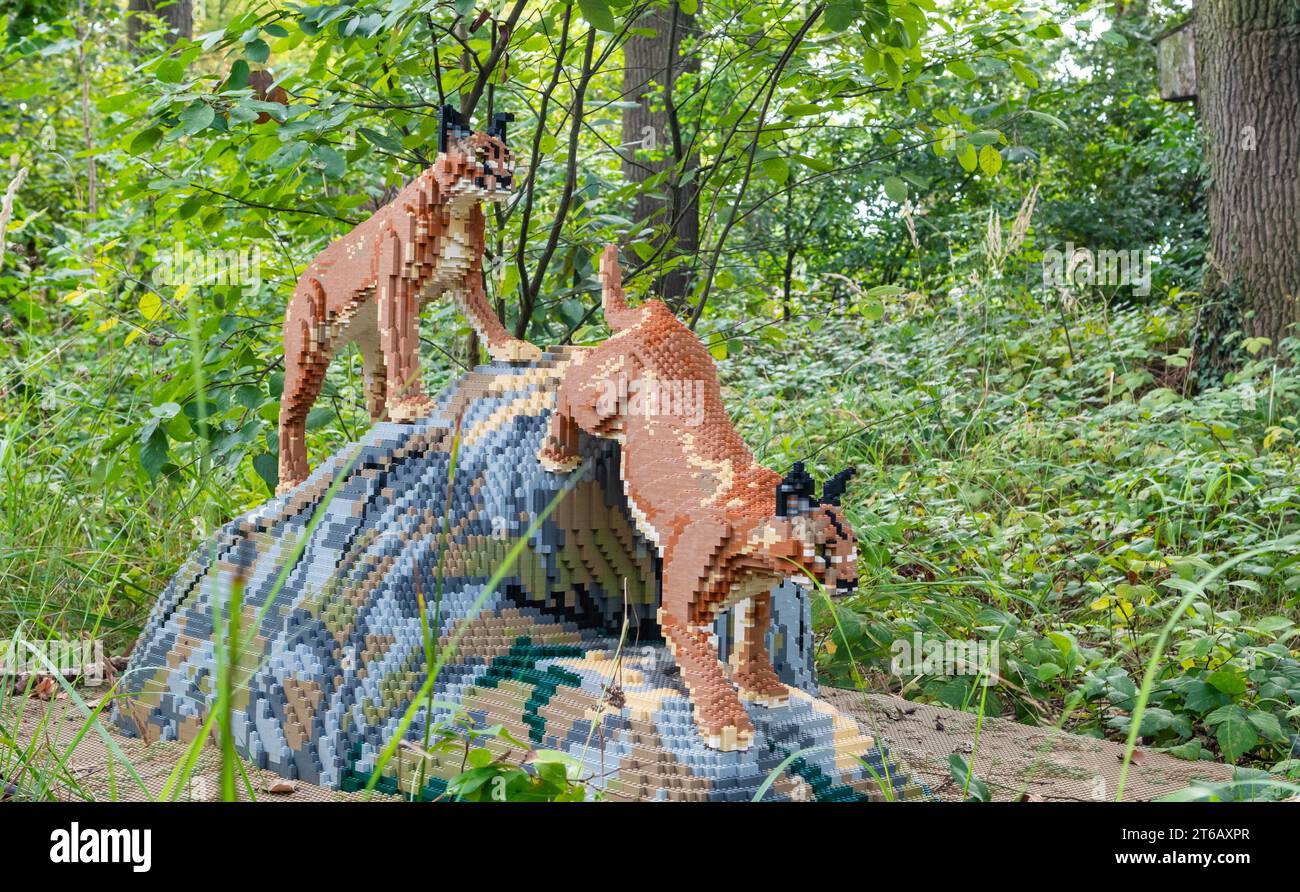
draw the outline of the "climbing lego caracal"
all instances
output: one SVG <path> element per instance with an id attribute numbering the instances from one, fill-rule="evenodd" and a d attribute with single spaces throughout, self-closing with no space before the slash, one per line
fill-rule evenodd
<path id="1" fill-rule="evenodd" d="M 703 739 L 712 749 L 746 749 L 755 734 L 741 699 L 773 707 L 785 703 L 790 691 L 779 681 L 764 642 L 771 617 L 770 590 L 781 580 L 792 577 L 807 584 L 809 574 L 827 588 L 848 591 L 856 584 L 856 536 L 839 507 L 852 467 L 827 480 L 819 499 L 801 463 L 785 477 L 758 464 L 728 418 L 712 358 L 702 342 L 658 300 L 630 309 L 623 293 L 616 246 L 607 246 L 600 263 L 604 312 L 613 336 L 592 350 L 577 355 L 565 373 L 539 458 L 550 471 L 566 471 L 576 467 L 579 432 L 620 441 L 622 475 L 630 509 L 642 533 L 655 543 L 662 559 L 661 628 L 689 690 Z M 644 390 L 648 380 L 658 392 L 701 393 L 703 405 L 689 414 L 673 410 L 670 399 L 634 407 L 609 395 Z M 734 689 L 726 678 L 710 631 L 717 614 L 731 607 L 738 621 L 737 646 L 729 661 Z"/>
<path id="2" fill-rule="evenodd" d="M 480 202 L 501 200 L 510 194 L 515 174 L 513 157 L 506 145 L 506 126 L 513 116 L 496 114 L 487 132 L 471 132 L 464 118 L 448 105 L 440 114 L 438 154 L 432 166 L 414 179 L 388 204 L 321 252 L 302 273 L 288 307 L 284 326 L 285 378 L 279 418 L 279 493 L 301 484 L 309 472 L 305 441 L 306 417 L 318 396 L 332 355 L 348 343 L 357 342 L 362 356 L 367 405 L 372 420 L 404 421 L 422 416 L 432 404 L 421 387 L 418 364 L 418 323 L 421 304 L 449 290 L 495 361 L 532 360 L 540 355 L 538 348 L 510 336 L 490 306 L 482 284 L 485 218 Z"/>

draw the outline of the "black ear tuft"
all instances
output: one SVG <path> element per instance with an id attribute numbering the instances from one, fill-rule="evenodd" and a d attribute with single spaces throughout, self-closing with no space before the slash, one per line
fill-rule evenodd
<path id="1" fill-rule="evenodd" d="M 813 497 L 815 485 L 810 475 L 806 472 L 803 462 L 796 462 L 789 473 L 782 480 L 776 489 L 776 516 L 783 517 L 789 515 L 791 507 L 796 507 L 796 512 L 803 509 L 797 505 L 800 499 L 811 501 Z M 794 505 L 790 504 L 793 497 Z"/>
<path id="2" fill-rule="evenodd" d="M 514 120 L 514 115 L 510 113 L 502 112 L 493 115 L 492 120 L 487 132 L 488 136 L 498 138 L 504 146 L 507 142 L 506 135 L 507 129 L 507 125 Z"/>
<path id="3" fill-rule="evenodd" d="M 439 112 L 439 129 L 438 152 L 447 152 L 450 132 L 454 129 L 465 128 L 465 121 L 461 114 L 451 105 L 444 105 Z"/>
<path id="4" fill-rule="evenodd" d="M 825 483 L 820 500 L 820 504 L 839 506 L 842 497 L 846 490 L 848 480 L 857 472 L 855 467 L 847 467 L 832 477 Z"/>

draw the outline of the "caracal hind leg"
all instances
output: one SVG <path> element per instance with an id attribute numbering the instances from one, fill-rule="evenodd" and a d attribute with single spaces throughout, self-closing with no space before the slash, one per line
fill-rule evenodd
<path id="1" fill-rule="evenodd" d="M 418 300 L 413 281 L 404 275 L 403 246 L 395 232 L 390 227 L 380 234 L 378 273 L 376 283 L 378 338 L 386 375 L 386 397 L 389 416 L 394 421 L 408 421 L 425 416 L 433 402 L 423 393 L 419 368 Z"/>
<path id="2" fill-rule="evenodd" d="M 385 420 L 387 409 L 387 372 L 382 351 L 379 346 L 377 337 L 370 340 L 358 339 L 358 346 L 362 356 L 363 380 L 367 410 L 372 423 Z"/>
<path id="3" fill-rule="evenodd" d="M 318 282 L 310 280 L 295 290 L 286 319 L 284 335 L 285 357 L 285 377 L 280 404 L 278 449 L 279 467 L 277 494 L 285 493 L 304 481 L 309 473 L 305 434 L 306 419 L 320 392 L 328 366 L 330 345 L 325 342 L 325 294 Z"/>
<path id="4" fill-rule="evenodd" d="M 538 452 L 538 458 L 543 468 L 554 473 L 568 473 L 576 469 L 582 461 L 579 451 L 580 439 L 580 429 L 571 416 L 557 408 L 552 414 L 548 422 L 547 433 Z"/>
<path id="5" fill-rule="evenodd" d="M 736 645 L 730 660 L 733 670 L 732 678 L 737 683 L 740 699 L 771 707 L 784 705 L 789 699 L 789 689 L 780 680 L 772 664 L 766 645 L 766 634 L 771 622 L 771 593 L 766 593 L 738 603 L 733 609 L 736 632 Z"/>
<path id="6" fill-rule="evenodd" d="M 754 728 L 734 689 L 726 678 L 715 647 L 710 638 L 711 608 L 702 598 L 699 591 L 703 582 L 711 576 L 715 555 L 725 547 L 728 525 L 704 519 L 692 524 L 677 538 L 664 562 L 663 575 L 663 597 L 659 620 L 666 640 L 688 689 L 695 712 L 696 724 L 707 747 L 724 751 L 748 749 L 754 738 Z"/>
<path id="7" fill-rule="evenodd" d="M 593 436 L 607 438 L 613 436 L 618 420 L 618 407 L 616 401 L 601 398 L 609 391 L 606 379 L 588 377 L 582 374 L 582 368 L 599 368 L 608 351 L 602 353 L 598 347 L 584 362 L 582 367 L 571 365 L 564 375 L 556 396 L 555 407 L 548 421 L 547 433 L 538 452 L 539 461 L 546 470 L 559 473 L 572 472 L 580 463 L 580 433 L 585 432 Z"/>

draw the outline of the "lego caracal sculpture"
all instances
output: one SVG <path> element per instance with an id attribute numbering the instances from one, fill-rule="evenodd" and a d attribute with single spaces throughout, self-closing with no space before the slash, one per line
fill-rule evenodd
<path id="1" fill-rule="evenodd" d="M 624 300 L 614 247 L 602 257 L 603 304 L 614 336 L 597 347 L 555 347 L 542 353 L 508 338 L 477 287 L 482 241 L 477 198 L 459 206 L 456 194 L 478 194 L 508 163 L 501 120 L 490 133 L 464 136 L 458 118 L 445 116 L 447 145 L 426 180 L 317 260 L 290 309 L 283 440 L 282 489 L 307 474 L 301 424 L 332 350 L 347 337 L 361 341 L 376 422 L 359 442 L 344 446 L 298 485 L 225 525 L 186 562 L 163 590 L 134 648 L 112 716 L 120 730 L 149 739 L 192 741 L 212 710 L 236 592 L 243 614 L 229 721 L 236 751 L 258 767 L 347 792 L 365 787 L 427 799 L 444 798 L 464 769 L 460 748 L 425 750 L 422 740 L 466 723 L 509 733 L 478 740 L 497 757 L 515 763 L 523 754 L 515 743 L 566 754 L 585 785 L 612 799 L 850 801 L 925 798 L 926 786 L 849 716 L 817 696 L 810 600 L 790 581 L 804 575 L 843 591 L 855 581 L 855 537 L 838 506 L 851 470 L 832 476 L 818 498 L 801 464 L 785 477 L 758 465 L 727 417 L 712 359 L 701 342 L 657 301 L 632 310 Z M 413 376 L 418 299 L 458 282 L 466 312 L 488 342 L 495 361 L 460 376 L 426 407 Z M 441 667 L 426 698 L 428 633 L 439 643 Z M 444 178 L 454 156 L 471 185 Z M 441 218 L 429 206 L 445 198 Z"/>
<path id="2" fill-rule="evenodd" d="M 287 310 L 284 328 L 285 376 L 279 422 L 279 492 L 288 492 L 308 477 L 304 422 L 320 390 L 331 358 L 345 344 L 356 341 L 362 354 L 368 409 L 372 419 L 408 420 L 426 415 L 432 403 L 422 391 L 418 365 L 418 323 L 421 304 L 449 290 L 495 360 L 531 360 L 541 355 L 538 349 L 509 335 L 491 308 L 483 288 L 484 217 L 480 202 L 503 200 L 513 186 L 514 162 L 505 140 L 509 114 L 496 114 L 487 133 L 469 131 L 466 121 L 448 105 L 439 119 L 439 151 L 433 165 L 408 184 L 391 202 L 319 254 L 300 277 Z"/>
<path id="3" fill-rule="evenodd" d="M 856 582 L 856 537 L 838 505 L 852 468 L 828 480 L 819 501 L 813 497 L 813 482 L 799 463 L 787 478 L 759 465 L 728 418 L 711 355 L 701 341 L 658 300 L 632 310 L 625 301 L 615 245 L 606 247 L 600 263 L 604 312 L 613 336 L 595 349 L 574 359 L 562 381 L 540 458 L 544 467 L 559 472 L 578 465 L 579 432 L 620 441 L 626 500 L 642 534 L 657 545 L 662 561 L 661 627 L 692 696 L 703 738 L 713 749 L 745 749 L 751 744 L 754 730 L 740 699 L 773 706 L 785 703 L 789 693 L 773 669 L 763 642 L 771 618 L 770 591 L 776 583 L 809 570 L 825 587 L 848 591 Z M 695 385 L 703 402 L 696 412 L 657 411 L 646 403 L 633 412 L 617 397 L 650 380 L 664 393 L 667 381 Z M 740 698 L 724 675 L 709 634 L 718 613 L 749 599 L 754 615 L 741 617 L 738 646 L 730 661 Z"/>

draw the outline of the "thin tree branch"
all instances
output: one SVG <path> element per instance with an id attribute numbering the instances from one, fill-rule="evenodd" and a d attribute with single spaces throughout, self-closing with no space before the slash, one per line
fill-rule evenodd
<path id="1" fill-rule="evenodd" d="M 759 114 L 758 124 L 749 151 L 744 175 L 727 222 L 718 238 L 707 270 L 704 288 L 692 314 L 690 326 L 693 330 L 701 317 L 710 294 L 715 274 L 717 262 L 729 233 L 737 222 L 740 204 L 748 187 L 751 177 L 759 142 L 764 128 L 768 110 L 779 83 L 781 74 L 799 45 L 826 7 L 822 2 L 812 10 L 800 28 L 793 37 L 775 66 L 770 78 L 770 85 Z"/>

